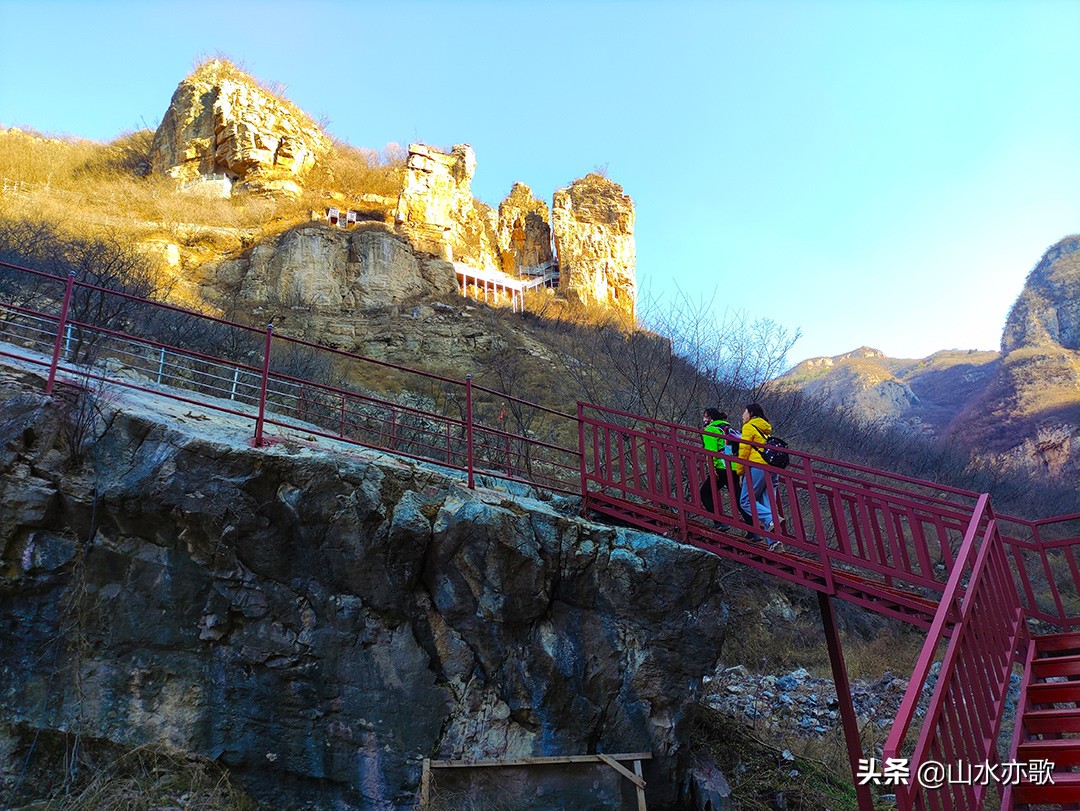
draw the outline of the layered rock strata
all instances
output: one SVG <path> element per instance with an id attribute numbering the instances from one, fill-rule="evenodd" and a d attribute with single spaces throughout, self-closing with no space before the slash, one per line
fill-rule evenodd
<path id="1" fill-rule="evenodd" d="M 551 219 L 548 207 L 544 202 L 534 197 L 530 188 L 523 183 L 515 183 L 506 199 L 500 205 L 498 211 L 498 237 L 504 272 L 515 275 L 549 265 L 553 258 L 551 236 Z"/>
<path id="2" fill-rule="evenodd" d="M 636 306 L 636 270 L 633 203 L 619 185 L 596 173 L 592 173 L 575 181 L 569 187 L 556 191 L 553 198 L 552 225 L 560 269 L 560 290 L 586 304 L 609 307 L 633 319 Z"/>
<path id="3" fill-rule="evenodd" d="M 59 729 L 128 746 L 152 743 L 200 753 L 226 765 L 257 798 L 276 808 L 399 809 L 415 806 L 423 757 L 476 758 L 628 751 L 653 752 L 646 774 L 650 808 L 671 807 L 677 782 L 675 768 L 703 677 L 714 669 L 728 623 L 717 558 L 655 536 L 588 523 L 522 493 L 464 488 L 459 480 L 429 467 L 358 450 L 330 453 L 304 434 L 278 438 L 268 449 L 249 448 L 250 424 L 180 402 L 143 404 L 116 391 L 87 441 L 75 441 L 69 427 L 80 413 L 74 393 L 63 386 L 56 400 L 42 396 L 40 378 L 0 372 L 0 663 L 0 754 L 9 773 L 33 754 L 35 729 Z"/>
<path id="4" fill-rule="evenodd" d="M 261 88 L 254 80 L 228 62 L 214 60 L 205 64 L 180 83 L 154 136 L 151 157 L 153 172 L 186 181 L 213 175 L 222 175 L 253 190 L 299 192 L 304 177 L 331 145 L 319 127 L 291 103 Z"/>
<path id="5" fill-rule="evenodd" d="M 468 144 L 456 144 L 448 154 L 422 144 L 410 144 L 408 153 L 404 187 L 399 197 L 394 222 L 420 251 L 447 259 L 463 262 L 483 270 L 499 269 L 495 214 L 491 209 L 474 200 L 471 191 L 471 183 L 476 167 L 475 153 Z"/>

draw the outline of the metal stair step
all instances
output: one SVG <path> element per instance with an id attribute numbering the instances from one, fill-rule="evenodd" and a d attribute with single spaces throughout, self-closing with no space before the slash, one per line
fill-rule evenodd
<path id="1" fill-rule="evenodd" d="M 1036 784 L 1028 782 L 1020 782 L 1013 786 L 1013 798 L 1014 804 L 1044 804 L 1053 805 L 1080 802 L 1080 773 L 1070 772 L 1054 772 L 1053 776 L 1054 784 Z"/>
<path id="2" fill-rule="evenodd" d="M 1027 710 L 1023 715 L 1023 726 L 1028 734 L 1048 734 L 1080 732 L 1080 708 L 1058 709 Z"/>
<path id="3" fill-rule="evenodd" d="M 1017 750 L 1017 761 L 1026 762 L 1037 759 L 1048 761 L 1057 768 L 1080 765 L 1080 739 L 1052 739 L 1048 740 L 1030 740 L 1021 743 Z"/>
<path id="4" fill-rule="evenodd" d="M 1064 655 L 1060 656 L 1048 656 L 1032 660 L 1032 673 L 1037 678 L 1046 678 L 1056 676 L 1067 676 L 1080 675 L 1080 655 Z"/>
<path id="5" fill-rule="evenodd" d="M 1080 632 L 1068 632 L 1066 633 L 1052 634 L 1039 636 L 1035 638 L 1037 654 L 1052 653 L 1061 653 L 1067 651 L 1074 651 L 1080 654 Z"/>
<path id="6" fill-rule="evenodd" d="M 1027 697 L 1029 705 L 1080 702 L 1080 681 L 1069 681 L 1065 682 L 1047 682 L 1028 685 Z"/>

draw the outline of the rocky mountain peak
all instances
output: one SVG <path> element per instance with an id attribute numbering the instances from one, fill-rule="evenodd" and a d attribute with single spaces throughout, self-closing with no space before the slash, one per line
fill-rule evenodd
<path id="1" fill-rule="evenodd" d="M 201 65 L 178 85 L 153 139 L 151 159 L 153 172 L 187 181 L 220 174 L 252 191 L 299 192 L 303 178 L 330 147 L 330 142 L 323 132 L 305 113 L 279 94 L 262 86 L 253 78 L 226 60 L 215 59 Z"/>
<path id="2" fill-rule="evenodd" d="M 1002 353 L 1007 354 L 1019 348 L 1050 345 L 1070 350 L 1080 350 L 1080 236 L 1072 236 L 1058 242 L 1046 252 L 1028 276 L 1023 290 L 1011 309 L 1002 335 Z"/>
<path id="3" fill-rule="evenodd" d="M 552 214 L 554 237 L 561 271 L 560 288 L 583 302 L 609 307 L 633 317 L 636 304 L 636 289 L 634 224 L 635 214 L 632 199 L 623 193 L 622 187 L 600 174 L 591 173 L 554 193 Z"/>

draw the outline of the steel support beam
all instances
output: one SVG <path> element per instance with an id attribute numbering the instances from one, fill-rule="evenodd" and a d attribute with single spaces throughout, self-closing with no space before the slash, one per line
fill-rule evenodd
<path id="1" fill-rule="evenodd" d="M 859 776 L 859 762 L 863 755 L 861 747 L 861 739 L 845 664 L 836 620 L 830 596 L 818 591 L 818 599 L 837 695 L 842 723 L 850 761 L 854 786 L 860 811 L 873 811 L 874 805 L 869 785 L 860 785 Z"/>

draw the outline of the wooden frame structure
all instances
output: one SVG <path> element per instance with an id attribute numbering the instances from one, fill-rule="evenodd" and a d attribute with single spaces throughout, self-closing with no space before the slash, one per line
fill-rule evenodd
<path id="1" fill-rule="evenodd" d="M 537 767 L 557 765 L 602 763 L 607 765 L 635 786 L 638 811 L 647 811 L 645 792 L 646 782 L 643 777 L 641 762 L 652 758 L 651 753 L 631 753 L 609 754 L 600 753 L 588 755 L 580 755 L 481 760 L 433 760 L 429 758 L 424 758 L 421 783 L 420 808 L 428 808 L 431 798 L 432 769 L 471 769 L 499 767 Z M 623 765 L 622 761 L 632 761 L 633 771 Z"/>

